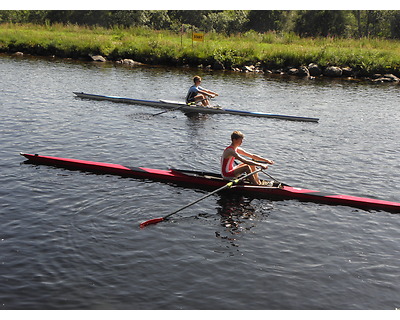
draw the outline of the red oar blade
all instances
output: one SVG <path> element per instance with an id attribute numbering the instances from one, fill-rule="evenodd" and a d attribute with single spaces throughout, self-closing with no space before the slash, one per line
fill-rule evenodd
<path id="1" fill-rule="evenodd" d="M 151 219 L 147 221 L 143 222 L 140 224 L 140 228 L 143 228 L 149 225 L 158 223 L 165 220 L 164 218 L 154 218 L 156 219 Z"/>

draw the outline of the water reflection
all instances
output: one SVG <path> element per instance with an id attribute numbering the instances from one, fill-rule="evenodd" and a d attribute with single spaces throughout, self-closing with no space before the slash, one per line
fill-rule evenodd
<path id="1" fill-rule="evenodd" d="M 188 134 L 190 141 L 197 140 L 203 135 L 200 133 L 206 130 L 207 125 L 207 121 L 210 117 L 211 116 L 207 114 L 195 113 L 185 113 L 186 119 L 185 123 L 186 123 L 188 130 Z"/>
<path id="2" fill-rule="evenodd" d="M 256 225 L 252 222 L 267 218 L 269 213 L 268 212 L 272 207 L 269 203 L 265 204 L 265 200 L 257 200 L 240 195 L 222 195 L 217 202 L 219 206 L 217 210 L 220 216 L 221 226 L 232 235 L 236 235 L 251 229 Z M 217 236 L 221 236 L 219 232 L 217 232 Z"/>
<path id="3" fill-rule="evenodd" d="M 217 202 L 219 206 L 217 210 L 220 217 L 220 224 L 222 228 L 215 232 L 216 237 L 222 240 L 224 248 L 220 253 L 228 253 L 231 257 L 239 253 L 239 246 L 240 236 L 255 227 L 260 221 L 268 218 L 269 212 L 272 208 L 272 202 L 265 200 L 258 200 L 239 195 L 226 195 L 222 194 Z"/>
<path id="4" fill-rule="evenodd" d="M 245 222 L 255 215 L 256 210 L 251 204 L 251 199 L 246 198 L 242 196 L 222 196 L 218 201 L 219 209 L 218 207 L 218 212 L 221 217 L 221 224 L 228 232 L 232 234 L 236 234 L 240 233 L 244 229 L 249 229 L 254 226 L 246 226 Z"/>

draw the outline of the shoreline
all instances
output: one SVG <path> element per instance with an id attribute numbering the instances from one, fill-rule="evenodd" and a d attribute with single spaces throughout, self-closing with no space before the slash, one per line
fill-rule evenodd
<path id="1" fill-rule="evenodd" d="M 109 62 L 134 67 L 142 65 L 176 67 L 187 67 L 207 70 L 284 75 L 313 79 L 322 78 L 365 80 L 377 83 L 400 83 L 400 41 L 383 39 L 349 39 L 329 37 L 321 38 L 301 38 L 292 34 L 282 34 L 274 33 L 264 34 L 252 33 L 229 36 L 215 33 L 205 34 L 205 41 L 194 43 L 190 33 L 180 33 L 139 28 L 121 29 L 122 28 L 106 29 L 99 27 L 85 27 L 73 25 L 64 25 L 0 24 L 0 53 L 21 56 L 27 55 L 71 59 L 83 61 L 97 61 L 103 63 Z"/>
<path id="2" fill-rule="evenodd" d="M 297 68 L 291 67 L 272 69 L 265 67 L 260 64 L 257 66 L 251 65 L 247 65 L 240 67 L 235 67 L 230 69 L 220 68 L 213 69 L 211 65 L 204 66 L 200 64 L 199 66 L 182 65 L 166 65 L 143 63 L 129 59 L 109 60 L 100 55 L 96 55 L 84 57 L 84 56 L 76 58 L 61 57 L 54 55 L 50 55 L 46 56 L 20 52 L 7 52 L 1 51 L 0 56 L 27 58 L 35 58 L 49 60 L 54 59 L 81 62 L 119 65 L 122 67 L 132 68 L 139 67 L 162 68 L 169 67 L 178 68 L 189 68 L 194 70 L 213 71 L 239 73 L 264 75 L 279 78 L 284 78 L 318 80 L 331 80 L 342 81 L 361 82 L 381 84 L 381 83 L 400 84 L 400 78 L 393 74 L 374 74 L 358 76 L 348 68 L 332 67 L 328 70 L 317 67 L 319 70 L 310 72 L 310 68 L 303 66 Z"/>

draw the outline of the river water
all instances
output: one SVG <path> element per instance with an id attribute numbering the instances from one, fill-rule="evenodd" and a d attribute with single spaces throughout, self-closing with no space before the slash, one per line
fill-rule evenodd
<path id="1" fill-rule="evenodd" d="M 168 221 L 142 229 L 138 225 L 143 221 L 165 215 L 204 195 L 204 191 L 183 188 L 168 184 L 26 164 L 18 152 L 24 152 L 163 169 L 171 167 L 212 171 L 218 171 L 220 153 L 229 143 L 231 131 L 238 130 L 245 132 L 244 148 L 275 160 L 276 164 L 269 168 L 270 174 L 290 185 L 324 191 L 400 201 L 399 129 L 400 119 L 399 101 L 400 85 L 374 85 L 349 82 L 273 78 L 266 76 L 156 67 L 128 68 L 106 64 L 0 56 L 1 107 L 0 248 L 0 309 L 362 309 L 400 309 L 400 215 L 379 211 L 367 211 L 349 207 L 324 205 L 293 200 L 279 201 L 224 195 L 214 195 L 181 212 Z M 178 110 L 152 117 L 160 109 L 75 98 L 72 92 L 77 91 L 133 98 L 183 100 L 195 72 L 203 76 L 203 85 L 218 92 L 217 103 L 229 108 L 321 118 L 319 123 L 296 122 L 222 115 L 187 116 Z"/>

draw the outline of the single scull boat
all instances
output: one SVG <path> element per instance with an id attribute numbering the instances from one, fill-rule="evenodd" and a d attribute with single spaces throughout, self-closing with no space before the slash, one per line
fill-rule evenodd
<path id="1" fill-rule="evenodd" d="M 148 106 L 173 110 L 180 110 L 186 113 L 196 113 L 219 114 L 227 114 L 245 116 L 259 117 L 279 119 L 296 121 L 319 122 L 318 118 L 294 116 L 287 115 L 271 114 L 257 112 L 245 111 L 216 107 L 209 107 L 189 105 L 183 102 L 164 100 L 160 100 L 156 101 L 136 99 L 101 95 L 91 94 L 80 92 L 73 92 L 77 97 L 95 100 L 105 100 L 115 102 Z"/>
<path id="2" fill-rule="evenodd" d="M 165 170 L 154 169 L 139 167 L 126 167 L 122 165 L 55 157 L 43 156 L 36 154 L 29 154 L 21 153 L 21 155 L 28 159 L 29 163 L 55 166 L 75 170 L 80 170 L 104 174 L 112 174 L 127 177 L 131 177 L 173 183 L 179 185 L 205 189 L 216 189 L 226 185 L 227 181 L 221 178 L 219 174 L 205 172 L 173 169 Z M 270 186 L 258 186 L 245 183 L 234 186 L 229 192 L 238 192 L 255 197 L 259 197 L 281 199 L 297 199 L 302 201 L 306 201 L 336 205 L 343 205 L 366 209 L 383 210 L 393 212 L 400 212 L 400 203 L 375 199 L 344 195 L 338 195 L 323 193 L 318 191 L 293 187 L 285 185 L 278 187 L 274 185 Z"/>

